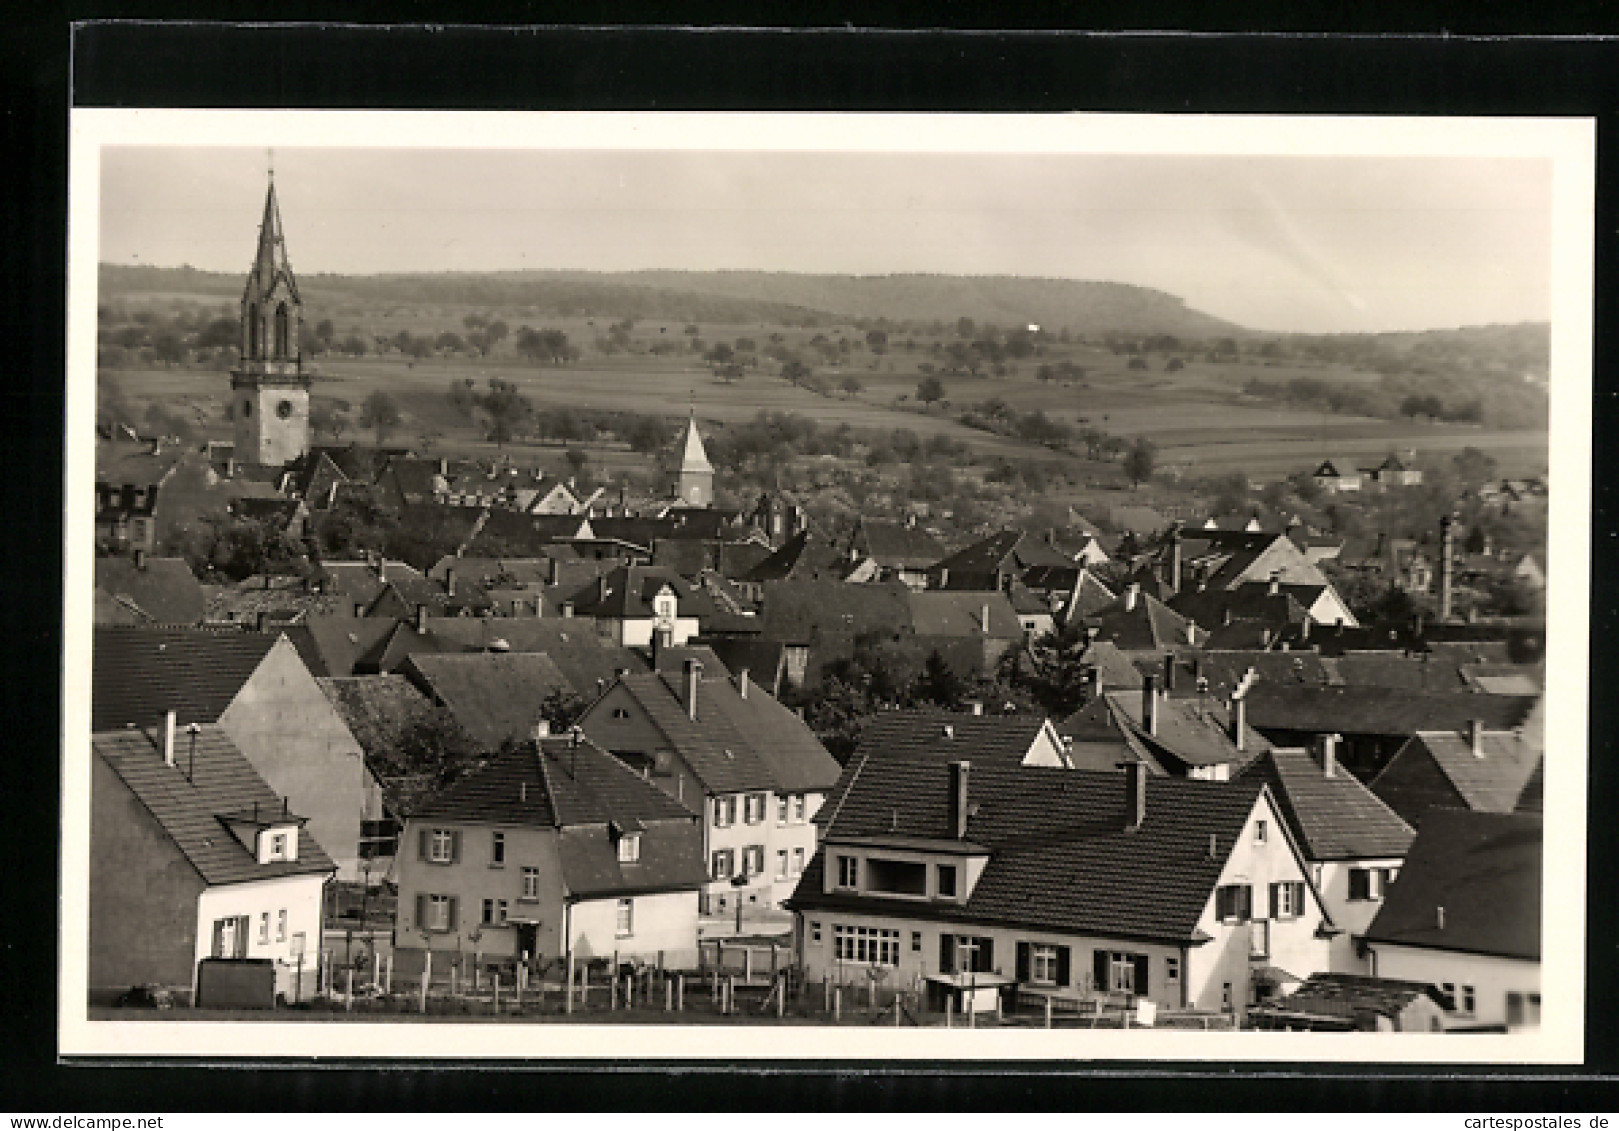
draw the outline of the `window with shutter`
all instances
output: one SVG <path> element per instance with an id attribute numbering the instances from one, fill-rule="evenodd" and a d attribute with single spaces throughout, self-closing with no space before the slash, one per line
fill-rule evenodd
<path id="1" fill-rule="evenodd" d="M 1134 960 L 1134 979 L 1133 990 L 1136 995 L 1145 997 L 1149 995 L 1149 971 L 1150 961 L 1148 955 L 1135 955 Z"/>
<path id="2" fill-rule="evenodd" d="M 1057 953 L 1056 966 L 1056 985 L 1061 986 L 1068 986 L 1071 981 L 1071 975 L 1070 948 L 1066 946 L 1059 946 L 1055 949 Z"/>
<path id="3" fill-rule="evenodd" d="M 1094 989 L 1100 992 L 1106 992 L 1110 987 L 1110 961 L 1109 952 L 1102 950 L 1094 950 L 1093 955 L 1093 961 L 1092 984 Z"/>
<path id="4" fill-rule="evenodd" d="M 1371 871 L 1363 868 L 1353 868 L 1349 870 L 1348 885 L 1348 896 L 1350 900 L 1362 901 L 1371 899 Z"/>
<path id="5" fill-rule="evenodd" d="M 427 930 L 429 926 L 428 905 L 428 897 L 424 894 L 418 894 L 416 898 L 415 925 L 418 930 Z"/>
<path id="6" fill-rule="evenodd" d="M 955 935 L 943 932 L 940 937 L 939 972 L 943 974 L 953 974 L 955 970 Z"/>
<path id="7" fill-rule="evenodd" d="M 450 863 L 454 864 L 459 861 L 461 841 L 461 834 L 458 830 L 451 833 L 450 846 Z"/>
<path id="8" fill-rule="evenodd" d="M 988 938 L 980 938 L 976 940 L 977 944 L 976 958 L 974 969 L 979 972 L 991 972 L 995 971 L 993 940 Z"/>
<path id="9" fill-rule="evenodd" d="M 1266 910 L 1270 918 L 1283 918 L 1283 898 L 1281 892 L 1282 884 L 1274 882 L 1268 885 Z"/>
<path id="10" fill-rule="evenodd" d="M 1026 941 L 1018 941 L 1016 945 L 1016 979 L 1020 982 L 1027 982 L 1031 979 L 1032 945 Z"/>
<path id="11" fill-rule="evenodd" d="M 450 897 L 448 901 L 448 918 L 446 930 L 453 931 L 457 929 L 458 917 L 458 899 L 455 897 Z"/>
<path id="12" fill-rule="evenodd" d="M 419 858 L 425 860 L 431 859 L 431 831 L 424 827 L 419 832 Z"/>

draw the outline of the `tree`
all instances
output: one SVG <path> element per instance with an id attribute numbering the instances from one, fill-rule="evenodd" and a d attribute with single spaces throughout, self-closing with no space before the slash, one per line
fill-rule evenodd
<path id="1" fill-rule="evenodd" d="M 1451 460 L 1457 476 L 1467 487 L 1476 487 L 1495 478 L 1498 468 L 1497 460 L 1477 447 L 1469 446 Z"/>
<path id="2" fill-rule="evenodd" d="M 790 383 L 795 384 L 803 384 L 811 377 L 812 371 L 805 363 L 795 357 L 784 364 L 781 373 L 782 377 Z"/>
<path id="3" fill-rule="evenodd" d="M 379 444 L 398 427 L 402 420 L 400 410 L 390 394 L 383 390 L 379 389 L 372 392 L 363 403 L 359 426 L 373 429 Z"/>
<path id="4" fill-rule="evenodd" d="M 866 337 L 866 343 L 873 353 L 880 355 L 884 354 L 888 347 L 888 335 L 884 330 L 874 329 L 867 332 Z"/>
<path id="5" fill-rule="evenodd" d="M 516 385 L 497 378 L 489 378 L 489 392 L 476 400 L 477 405 L 489 419 L 488 438 L 500 445 L 512 439 L 533 416 L 533 405 L 520 394 Z"/>
<path id="6" fill-rule="evenodd" d="M 930 405 L 945 398 L 945 389 L 941 381 L 936 376 L 927 376 L 917 386 L 916 397 L 925 404 Z"/>
<path id="7" fill-rule="evenodd" d="M 1155 470 L 1156 456 L 1156 448 L 1152 441 L 1145 437 L 1138 437 L 1126 453 L 1124 461 L 1124 470 L 1134 486 L 1138 486 L 1150 480 Z"/>
<path id="8" fill-rule="evenodd" d="M 230 347 L 236 347 L 240 342 L 241 328 L 236 319 L 220 318 L 211 321 L 205 325 L 198 335 L 196 344 L 199 349 Z"/>
<path id="9" fill-rule="evenodd" d="M 856 396 L 863 390 L 863 384 L 857 377 L 850 375 L 844 378 L 840 383 L 840 388 L 850 397 Z"/>
<path id="10" fill-rule="evenodd" d="M 956 322 L 956 332 L 959 337 L 966 338 L 971 338 L 975 332 L 975 322 L 969 317 L 963 316 Z"/>
<path id="11" fill-rule="evenodd" d="M 576 475 L 582 474 L 589 462 L 589 454 L 581 448 L 574 447 L 567 450 L 565 454 L 565 459 L 571 471 Z"/>
<path id="12" fill-rule="evenodd" d="M 964 683 L 949 666 L 936 649 L 924 661 L 922 672 L 913 686 L 914 697 L 918 700 L 929 702 L 948 709 L 959 708 L 964 690 Z"/>

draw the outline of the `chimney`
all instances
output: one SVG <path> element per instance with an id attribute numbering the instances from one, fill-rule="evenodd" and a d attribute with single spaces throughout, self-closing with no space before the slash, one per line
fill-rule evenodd
<path id="1" fill-rule="evenodd" d="M 560 585 L 561 581 L 561 577 L 560 562 L 558 558 L 551 557 L 547 559 L 548 565 L 548 575 L 547 580 L 549 585 L 554 586 Z"/>
<path id="2" fill-rule="evenodd" d="M 1232 699 L 1231 720 L 1231 739 L 1235 748 L 1239 753 L 1245 750 L 1246 713 L 1245 686 L 1240 689 L 1240 693 L 1234 694 Z"/>
<path id="3" fill-rule="evenodd" d="M 939 588 L 948 588 L 949 570 L 946 566 L 939 569 Z"/>
<path id="4" fill-rule="evenodd" d="M 970 711 L 973 716 L 982 716 L 984 712 L 984 705 L 982 701 L 977 699 L 969 701 Z"/>
<path id="5" fill-rule="evenodd" d="M 1218 856 L 1217 849 L 1217 834 L 1211 832 L 1209 836 L 1207 852 L 1207 858 L 1211 861 L 1217 860 Z"/>
<path id="6" fill-rule="evenodd" d="M 950 762 L 950 807 L 953 833 L 956 839 L 966 838 L 969 811 L 968 798 L 970 767 L 971 763 L 965 759 Z"/>
<path id="7" fill-rule="evenodd" d="M 1278 596 L 1280 593 L 1280 571 L 1273 571 L 1270 577 L 1268 592 L 1269 596 Z"/>
<path id="8" fill-rule="evenodd" d="M 386 569 L 386 560 L 384 555 L 379 553 L 376 558 L 376 571 L 379 582 L 384 582 L 387 580 Z"/>
<path id="9" fill-rule="evenodd" d="M 1173 652 L 1166 652 L 1163 659 L 1164 673 L 1163 687 L 1166 697 L 1176 691 L 1176 662 Z"/>
<path id="10" fill-rule="evenodd" d="M 1472 755 L 1476 758 L 1484 757 L 1483 738 L 1483 725 L 1482 720 L 1475 718 L 1469 720 L 1467 727 L 1467 735 Z"/>
<path id="11" fill-rule="evenodd" d="M 1449 621 L 1452 614 L 1452 594 L 1454 563 L 1455 522 L 1452 516 L 1447 515 L 1440 520 L 1439 603 L 1439 618 L 1441 622 Z"/>
<path id="12" fill-rule="evenodd" d="M 1336 777 L 1337 762 L 1336 751 L 1338 743 L 1341 739 L 1341 735 L 1334 733 L 1320 736 L 1321 758 L 1321 763 L 1324 776 L 1330 778 Z"/>
<path id="13" fill-rule="evenodd" d="M 448 476 L 448 461 L 446 457 L 440 456 L 438 462 L 437 473 L 441 476 Z"/>
<path id="14" fill-rule="evenodd" d="M 175 765 L 175 732 L 177 720 L 177 711 L 170 710 L 165 713 L 164 726 L 164 740 L 163 751 L 165 764 L 171 767 Z"/>
<path id="15" fill-rule="evenodd" d="M 942 730 L 943 737 L 948 740 L 954 738 L 954 728 L 952 723 L 944 723 Z"/>
<path id="16" fill-rule="evenodd" d="M 698 720 L 698 693 L 700 682 L 700 675 L 703 666 L 700 661 L 693 659 L 686 659 L 684 663 L 686 691 L 686 703 L 689 719 L 694 722 Z"/>
<path id="17" fill-rule="evenodd" d="M 1308 641 L 1309 637 L 1311 617 L 1307 614 L 1300 626 L 1300 639 L 1303 641 Z"/>
<path id="18" fill-rule="evenodd" d="M 598 603 L 605 603 L 609 592 L 607 577 L 604 573 L 597 577 L 597 597 Z"/>
<path id="19" fill-rule="evenodd" d="M 533 737 L 537 740 L 550 736 L 550 724 L 548 719 L 542 718 L 535 722 L 533 729 Z"/>
<path id="20" fill-rule="evenodd" d="M 739 697 L 745 701 L 748 697 L 750 682 L 750 677 L 748 668 L 744 668 L 740 670 L 738 678 L 738 687 Z"/>
<path id="21" fill-rule="evenodd" d="M 147 567 L 147 554 L 144 548 L 136 547 L 133 552 L 133 561 L 136 569 L 144 571 Z"/>
<path id="22" fill-rule="evenodd" d="M 1179 593 L 1182 583 L 1182 544 L 1181 525 L 1177 523 L 1171 533 L 1171 563 L 1170 588 L 1175 592 Z"/>
<path id="23" fill-rule="evenodd" d="M 354 602 L 353 613 L 356 618 L 364 617 L 366 609 L 364 602 Z"/>
<path id="24" fill-rule="evenodd" d="M 426 634 L 428 627 L 428 620 L 429 610 L 427 605 L 421 604 L 416 607 L 416 631 L 420 634 Z"/>
<path id="25" fill-rule="evenodd" d="M 232 456 L 227 458 L 226 463 L 226 478 L 234 478 L 236 473 L 236 459 Z"/>
<path id="26" fill-rule="evenodd" d="M 1124 596 L 1125 604 L 1125 611 L 1130 612 L 1135 609 L 1140 592 L 1140 583 L 1132 580 L 1126 588 Z"/>
<path id="27" fill-rule="evenodd" d="M 520 782 L 520 802 L 526 804 L 527 798 L 527 782 L 525 781 Z"/>
<path id="28" fill-rule="evenodd" d="M 1445 909 L 1443 905 L 1436 905 L 1435 911 L 1436 929 L 1442 931 L 1445 929 Z"/>
<path id="29" fill-rule="evenodd" d="M 574 615 L 574 605 L 572 601 L 564 601 L 561 606 L 561 613 L 562 617 L 571 619 Z"/>
<path id="30" fill-rule="evenodd" d="M 1146 764 L 1138 759 L 1132 759 L 1121 763 L 1125 779 L 1125 830 L 1131 832 L 1139 830 L 1144 823 L 1146 812 L 1147 779 L 1148 773 Z"/>
<path id="31" fill-rule="evenodd" d="M 448 569 L 446 573 L 445 587 L 447 596 L 454 597 L 456 592 L 456 574 L 454 569 Z"/>
<path id="32" fill-rule="evenodd" d="M 1157 736 L 1157 677 L 1150 673 L 1144 676 L 1142 703 L 1142 722 L 1149 735 Z"/>

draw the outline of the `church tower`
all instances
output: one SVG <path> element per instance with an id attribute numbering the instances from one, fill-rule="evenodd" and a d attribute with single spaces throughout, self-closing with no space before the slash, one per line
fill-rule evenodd
<path id="1" fill-rule="evenodd" d="M 286 251 L 272 175 L 266 197 L 255 259 L 241 301 L 240 363 L 231 376 L 236 460 L 241 462 L 279 467 L 307 453 L 309 446 L 310 379 L 303 371 L 299 342 L 302 325 L 302 307 Z"/>
<path id="2" fill-rule="evenodd" d="M 714 470 L 708 459 L 696 426 L 694 409 L 689 420 L 677 488 L 680 504 L 689 508 L 707 508 L 712 505 Z"/>

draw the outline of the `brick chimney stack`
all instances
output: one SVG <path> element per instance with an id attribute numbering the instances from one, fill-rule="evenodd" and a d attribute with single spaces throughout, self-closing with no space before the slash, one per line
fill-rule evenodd
<path id="1" fill-rule="evenodd" d="M 1139 830 L 1144 823 L 1146 812 L 1146 800 L 1148 771 L 1145 763 L 1137 759 L 1132 759 L 1121 764 L 1124 773 L 1125 785 L 1125 830 L 1131 832 Z"/>
<path id="2" fill-rule="evenodd" d="M 695 659 L 686 659 L 684 663 L 686 694 L 686 706 L 689 719 L 694 722 L 698 720 L 698 695 L 703 664 Z"/>
<path id="3" fill-rule="evenodd" d="M 1158 731 L 1157 720 L 1157 677 L 1150 673 L 1144 676 L 1142 699 L 1142 722 L 1149 735 L 1156 736 Z"/>
<path id="4" fill-rule="evenodd" d="M 966 839 L 969 811 L 968 794 L 971 761 L 959 760 L 950 762 L 950 804 L 953 835 L 957 839 Z"/>

